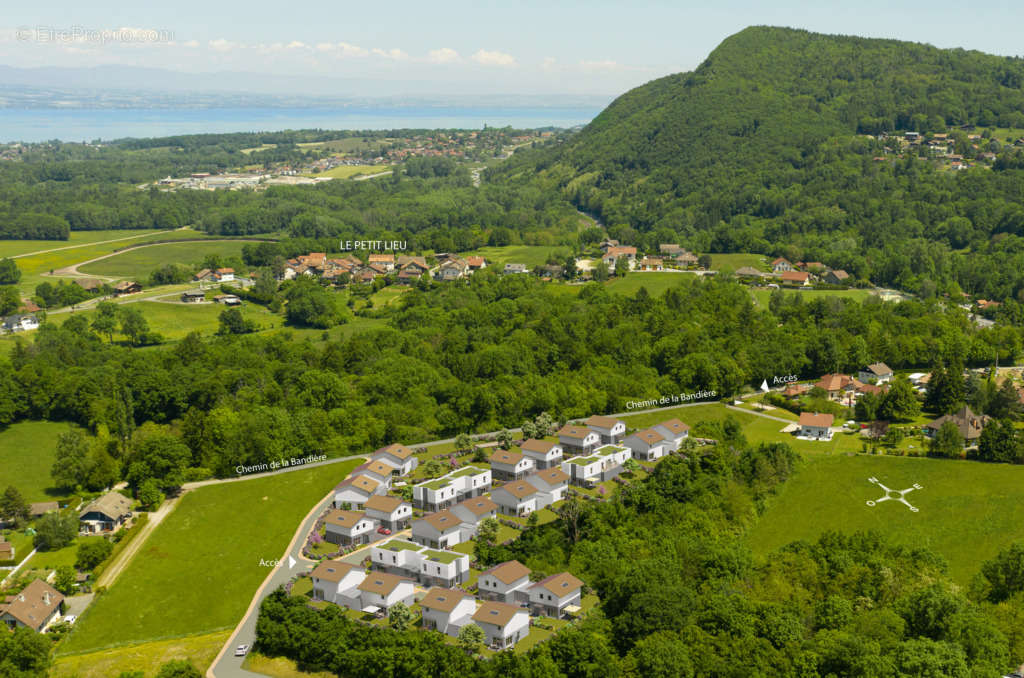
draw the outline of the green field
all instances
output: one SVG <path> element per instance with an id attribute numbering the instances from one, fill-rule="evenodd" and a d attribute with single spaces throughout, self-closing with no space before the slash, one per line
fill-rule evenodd
<path id="1" fill-rule="evenodd" d="M 55 457 L 56 442 L 59 435 L 69 429 L 69 423 L 38 421 L 27 421 L 13 424 L 4 429 L 0 429 L 0 489 L 11 485 L 16 486 L 28 502 L 50 501 L 66 495 L 52 486 L 50 473 Z"/>
<path id="2" fill-rule="evenodd" d="M 544 265 L 553 253 L 558 260 L 563 260 L 571 253 L 567 247 L 516 245 L 503 247 L 483 247 L 473 252 L 465 253 L 465 256 L 477 255 L 485 257 L 489 265 L 498 265 L 502 267 L 507 263 L 522 263 L 531 269 L 535 266 Z"/>
<path id="3" fill-rule="evenodd" d="M 947 559 L 953 580 L 965 586 L 983 563 L 1013 541 L 1024 539 L 1024 509 L 1019 500 L 1024 467 L 922 458 L 854 456 L 824 457 L 808 457 L 805 466 L 785 484 L 748 536 L 748 543 L 758 554 L 766 554 L 796 539 L 814 539 L 825 530 L 876 530 L 905 545 L 927 547 Z M 907 494 L 907 500 L 920 510 L 916 514 L 898 502 L 888 501 L 869 508 L 864 502 L 882 497 L 882 490 L 867 481 L 872 476 L 894 491 L 918 484 L 924 488 Z"/>
<path id="4" fill-rule="evenodd" d="M 146 279 L 152 271 L 165 264 L 199 265 L 207 255 L 217 255 L 223 258 L 232 257 L 240 257 L 245 242 L 236 240 L 213 240 L 206 242 L 174 243 L 135 248 L 105 259 L 79 267 L 81 273 L 121 278 Z"/>
<path id="5" fill-rule="evenodd" d="M 645 272 L 630 272 L 626 276 L 613 278 L 605 284 L 609 291 L 632 296 L 643 286 L 651 296 L 661 296 L 668 288 L 680 285 L 684 280 L 692 282 L 694 275 L 684 273 Z"/>
<path id="6" fill-rule="evenodd" d="M 391 171 L 392 167 L 388 165 L 342 165 L 317 173 L 308 173 L 303 176 L 318 177 L 329 177 L 343 179 L 364 175 L 368 175 Z"/>
<path id="7" fill-rule="evenodd" d="M 239 621 L 269 569 L 259 565 L 260 559 L 277 559 L 283 553 L 303 516 L 360 461 L 355 460 L 273 476 L 205 487 L 187 493 L 176 508 L 154 532 L 110 590 L 96 599 L 58 650 L 61 655 L 78 654 L 135 643 L 217 631 L 231 627 Z"/>
<path id="8" fill-rule="evenodd" d="M 111 240 L 122 240 L 120 246 L 126 246 L 134 240 L 143 240 L 143 236 L 169 232 L 152 229 L 142 230 L 112 230 L 90 231 L 71 231 L 68 240 L 0 240 L 0 257 L 21 257 L 28 253 L 65 248 L 74 248 Z"/>
<path id="9" fill-rule="evenodd" d="M 769 259 L 766 255 L 749 253 L 731 253 L 727 254 L 712 254 L 712 270 L 730 269 L 734 271 L 741 267 L 748 266 L 759 270 L 766 271 L 770 270 L 768 266 Z"/>
<path id="10" fill-rule="evenodd" d="M 794 293 L 799 293 L 806 302 L 816 298 L 826 296 L 835 296 L 852 299 L 856 301 L 861 302 L 874 295 L 872 291 L 867 289 L 823 290 L 794 290 L 782 288 L 787 294 Z M 774 290 L 763 288 L 751 288 L 750 291 L 758 305 L 763 308 L 768 308 L 771 294 Z"/>
<path id="11" fill-rule="evenodd" d="M 119 675 L 123 672 L 142 671 L 148 678 L 156 675 L 158 667 L 172 660 L 187 659 L 202 673 L 210 666 L 220 649 L 230 636 L 230 630 L 220 632 L 133 645 L 94 653 L 62 657 L 55 660 L 49 674 L 50 678 L 108 678 Z"/>

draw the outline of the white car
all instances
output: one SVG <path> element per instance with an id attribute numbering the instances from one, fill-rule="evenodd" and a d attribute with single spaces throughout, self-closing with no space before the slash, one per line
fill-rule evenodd
<path id="1" fill-rule="evenodd" d="M 236 647 L 235 656 L 238 657 L 245 656 L 251 647 L 247 644 L 242 644 Z"/>
<path id="2" fill-rule="evenodd" d="M 77 619 L 77 615 L 68 615 L 64 617 L 63 621 L 68 624 L 74 624 Z"/>

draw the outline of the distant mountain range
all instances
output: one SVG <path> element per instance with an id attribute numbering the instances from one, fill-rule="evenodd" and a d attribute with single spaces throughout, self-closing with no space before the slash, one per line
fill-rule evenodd
<path id="1" fill-rule="evenodd" d="M 437 96 L 438 82 L 387 80 L 371 78 L 343 78 L 309 75 L 281 75 L 251 72 L 186 73 L 167 69 L 114 65 L 85 68 L 50 67 L 24 68 L 0 65 L 0 107 L 11 108 L 41 107 L 54 108 L 82 107 L 87 108 L 194 108 L 236 106 L 335 106 L 339 105 L 521 107 L 589 107 L 606 105 L 611 97 L 600 95 L 521 95 L 516 93 L 484 95 L 471 94 Z M 457 85 L 449 83 L 444 91 L 459 91 Z"/>

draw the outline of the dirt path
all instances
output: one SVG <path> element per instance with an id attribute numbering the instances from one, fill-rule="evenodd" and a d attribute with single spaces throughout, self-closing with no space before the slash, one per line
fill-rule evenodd
<path id="1" fill-rule="evenodd" d="M 173 510 L 181 496 L 167 500 L 156 512 L 150 513 L 148 521 L 141 531 L 117 557 L 115 561 L 101 575 L 97 581 L 96 586 L 108 586 L 113 583 L 133 559 L 136 554 L 145 543 L 152 532 Z"/>
<path id="2" fill-rule="evenodd" d="M 156 231 L 151 233 L 147 233 L 101 241 L 85 243 L 37 251 L 16 255 L 10 258 L 14 259 L 61 251 L 110 243 L 153 236 L 164 231 Z M 175 230 L 185 230 L 183 227 Z"/>

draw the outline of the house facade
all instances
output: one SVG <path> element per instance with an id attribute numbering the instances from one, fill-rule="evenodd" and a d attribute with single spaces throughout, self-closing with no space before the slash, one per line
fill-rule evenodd
<path id="1" fill-rule="evenodd" d="M 518 606 L 494 601 L 488 601 L 481 604 L 472 617 L 473 622 L 477 624 L 484 632 L 487 645 L 494 649 L 499 650 L 512 647 L 529 634 L 530 617 L 526 610 Z"/>
<path id="2" fill-rule="evenodd" d="M 358 475 L 342 482 L 335 489 L 334 507 L 362 510 L 367 500 L 374 495 L 383 493 L 385 489 L 377 480 L 365 475 Z"/>
<path id="3" fill-rule="evenodd" d="M 469 540 L 469 531 L 463 532 L 462 521 L 451 511 L 446 509 L 428 515 L 420 519 L 412 521 L 412 541 L 421 545 L 436 549 L 442 549 Z"/>
<path id="4" fill-rule="evenodd" d="M 346 510 L 332 509 L 325 517 L 325 532 L 324 539 L 331 543 L 345 546 L 363 544 L 367 543 L 374 530 L 374 521 L 361 512 Z"/>
<path id="5" fill-rule="evenodd" d="M 552 575 L 532 585 L 529 589 L 529 605 L 532 612 L 536 615 L 560 618 L 568 612 L 573 612 L 573 608 L 579 608 L 582 598 L 581 594 L 583 582 L 571 574 L 564 572 Z"/>
<path id="6" fill-rule="evenodd" d="M 360 609 L 358 592 L 355 588 L 365 579 L 366 574 L 362 567 L 338 561 L 321 561 L 311 574 L 311 580 L 313 584 L 312 599 L 329 602 L 353 609 Z"/>
<path id="7" fill-rule="evenodd" d="M 481 573 L 477 579 L 478 597 L 482 600 L 488 600 L 513 604 L 521 604 L 529 602 L 530 570 L 516 559 L 499 564 Z"/>
<path id="8" fill-rule="evenodd" d="M 42 632 L 60 617 L 64 596 L 43 580 L 35 579 L 19 593 L 15 594 L 0 604 L 0 622 L 11 630 L 21 627 L 26 627 L 38 632 Z"/>
<path id="9" fill-rule="evenodd" d="M 468 532 L 469 537 L 475 537 L 480 523 L 484 520 L 497 517 L 498 505 L 487 496 L 479 496 L 462 501 L 451 508 L 451 512 L 461 521 L 461 528 L 464 534 Z"/>
<path id="10" fill-rule="evenodd" d="M 413 471 L 418 465 L 418 458 L 414 456 L 413 451 L 405 446 L 397 443 L 380 448 L 373 453 L 372 460 L 381 462 L 392 467 L 394 475 L 403 476 Z"/>
<path id="11" fill-rule="evenodd" d="M 519 480 L 536 470 L 532 458 L 525 456 L 522 452 L 498 449 L 491 457 L 490 462 L 492 478 L 496 480 L 509 481 Z"/>
<path id="12" fill-rule="evenodd" d="M 115 531 L 121 528 L 132 515 L 132 501 L 118 492 L 110 492 L 89 503 L 79 514 L 80 532 L 92 534 Z"/>
<path id="13" fill-rule="evenodd" d="M 653 461 L 665 455 L 668 451 L 669 443 L 663 435 L 653 428 L 648 428 L 634 433 L 627 437 L 623 444 L 630 449 L 633 457 L 642 461 Z"/>
<path id="14" fill-rule="evenodd" d="M 565 453 L 575 455 L 588 454 L 598 447 L 601 443 L 600 433 L 584 425 L 568 424 L 558 431 L 559 442 Z"/>
<path id="15" fill-rule="evenodd" d="M 800 428 L 799 435 L 802 438 L 817 440 L 831 440 L 832 436 L 831 428 L 834 420 L 833 415 L 829 414 L 800 412 L 799 423 Z"/>
<path id="16" fill-rule="evenodd" d="M 623 462 L 632 456 L 631 450 L 627 447 L 615 445 L 607 445 L 594 450 L 592 454 L 570 458 L 562 462 L 562 470 L 568 474 L 570 484 L 582 486 L 589 486 L 612 479 L 621 473 Z"/>
<path id="17" fill-rule="evenodd" d="M 400 602 L 408 606 L 414 603 L 414 585 L 412 581 L 392 574 L 379 572 L 370 572 L 356 588 L 360 595 L 360 610 L 368 612 L 377 612 L 386 615 L 391 607 Z"/>
<path id="18" fill-rule="evenodd" d="M 398 531 L 408 528 L 412 515 L 412 508 L 411 504 L 397 497 L 386 495 L 374 495 L 366 500 L 364 507 L 366 516 L 384 528 L 394 531 Z"/>
<path id="19" fill-rule="evenodd" d="M 533 460 L 536 469 L 541 470 L 559 466 L 563 456 L 563 449 L 560 444 L 543 440 L 530 439 L 522 442 L 521 449 L 523 455 L 528 457 Z"/>
<path id="20" fill-rule="evenodd" d="M 598 433 L 600 437 L 600 444 L 615 444 L 620 442 L 626 434 L 626 426 L 625 422 L 606 416 L 594 415 L 585 420 L 583 424 L 587 427 Z"/>
<path id="21" fill-rule="evenodd" d="M 565 498 L 568 488 L 569 474 L 556 467 L 535 473 L 528 478 L 529 483 L 537 489 L 536 505 L 537 511 Z"/>
<path id="22" fill-rule="evenodd" d="M 491 498 L 498 506 L 498 512 L 513 516 L 525 516 L 539 508 L 538 503 L 539 497 L 537 488 L 527 480 L 511 481 L 492 491 Z"/>
<path id="23" fill-rule="evenodd" d="M 452 637 L 457 637 L 462 628 L 472 622 L 472 616 L 476 610 L 475 598 L 466 592 L 439 587 L 435 587 L 430 589 L 420 601 L 420 606 L 422 611 L 423 627 L 428 630 L 435 630 Z"/>
<path id="24" fill-rule="evenodd" d="M 884 363 L 880 362 L 869 365 L 858 372 L 858 379 L 863 382 L 872 382 L 876 384 L 888 383 L 893 379 L 894 373 L 892 369 Z"/>

